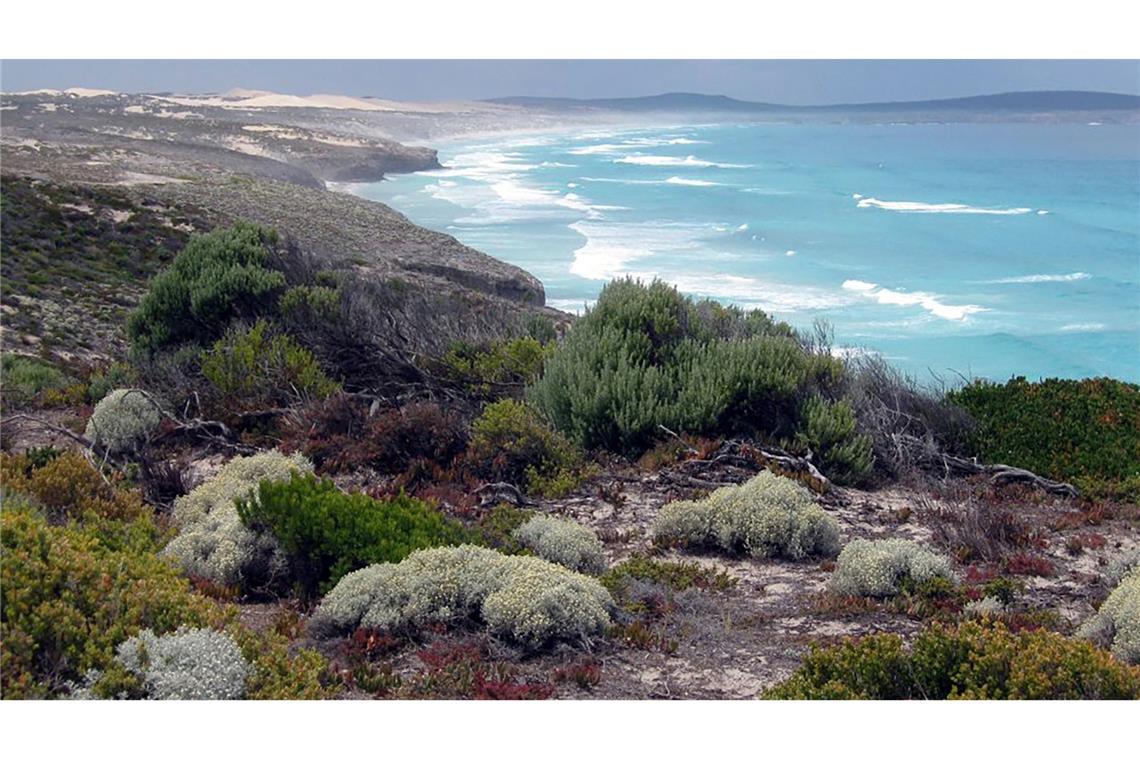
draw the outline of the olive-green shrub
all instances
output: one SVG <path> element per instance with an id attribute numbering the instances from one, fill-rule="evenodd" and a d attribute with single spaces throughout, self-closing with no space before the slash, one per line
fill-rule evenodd
<path id="1" fill-rule="evenodd" d="M 85 436 L 96 445 L 113 454 L 122 454 L 134 451 L 144 445 L 154 433 L 162 421 L 162 414 L 156 401 L 146 392 L 138 389 L 124 388 L 112 391 L 96 404 L 86 427 Z"/>
<path id="2" fill-rule="evenodd" d="M 255 410 L 287 405 L 293 402 L 326 398 L 340 387 L 325 374 L 310 352 L 286 334 L 274 334 L 267 320 L 260 319 L 254 325 L 233 327 L 204 354 L 201 363 L 201 373 L 220 395 L 222 403 L 229 412 Z"/>
<path id="3" fill-rule="evenodd" d="M 715 548 L 734 553 L 745 553 L 757 558 L 780 557 L 797 560 L 811 556 L 832 557 L 840 550 L 838 522 L 813 501 L 808 491 L 796 482 L 764 470 L 744 484 L 719 488 L 704 499 L 696 501 L 675 501 L 663 506 L 653 525 L 654 540 L 661 543 L 681 544 L 697 548 Z"/>
<path id="4" fill-rule="evenodd" d="M 604 572 L 607 566 L 602 542 L 593 530 L 576 522 L 547 515 L 536 515 L 515 529 L 510 535 L 523 547 L 532 551 L 539 557 L 566 567 L 574 571 L 594 575 Z"/>
<path id="5" fill-rule="evenodd" d="M 45 390 L 60 389 L 68 385 L 69 380 L 65 374 L 57 368 L 39 360 L 27 356 L 5 353 L 0 358 L 0 394 L 7 404 L 19 406 L 29 403 Z"/>
<path id="6" fill-rule="evenodd" d="M 876 634 L 828 648 L 815 648 L 790 678 L 767 692 L 765 697 L 774 699 L 1140 699 L 1140 667 L 1122 665 L 1087 642 L 1073 640 L 1046 630 L 1012 633 L 1001 624 L 993 621 L 967 621 L 955 627 L 931 626 L 917 636 L 909 652 L 897 634 Z"/>
<path id="7" fill-rule="evenodd" d="M 707 435 L 752 434 L 790 442 L 802 428 L 803 404 L 816 393 L 832 398 L 840 391 L 844 364 L 832 356 L 809 350 L 786 324 L 775 323 L 759 310 L 748 312 L 707 301 L 695 302 L 660 281 L 648 285 L 632 280 L 617 280 L 606 285 L 595 304 L 548 357 L 542 378 L 528 388 L 528 397 L 556 427 L 581 446 L 637 454 L 652 446 L 663 426 L 673 431 Z M 852 429 L 845 438 L 827 438 L 825 448 L 846 446 L 855 435 Z M 861 464 L 848 451 L 844 467 Z M 840 427 L 833 425 L 828 432 L 837 433 Z"/>
<path id="8" fill-rule="evenodd" d="M 0 624 L 2 685 L 5 698 L 46 698 L 66 693 L 66 683 L 79 681 L 92 669 L 104 670 L 112 663 L 117 645 L 146 628 L 162 634 L 184 625 L 201 627 L 225 623 L 227 613 L 211 601 L 192 592 L 188 581 L 155 553 L 157 545 L 139 540 L 120 546 L 106 544 L 95 527 L 66 525 L 55 527 L 29 509 L 21 509 L 6 497 L 0 516 L 0 541 L 4 550 L 0 567 Z"/>
<path id="9" fill-rule="evenodd" d="M 512 399 L 504 399 L 487 405 L 472 425 L 472 435 L 467 454 L 467 461 L 477 475 L 488 480 L 504 481 L 518 485 L 531 494 L 556 498 L 564 495 L 579 485 L 584 478 L 586 469 L 584 457 L 565 437 L 548 427 L 530 406 Z"/>
<path id="10" fill-rule="evenodd" d="M 844 400 L 831 402 L 818 395 L 813 395 L 803 404 L 800 428 L 796 435 L 797 440 L 801 446 L 819 454 L 817 461 L 818 466 L 833 481 L 840 484 L 858 483 L 870 474 L 873 464 L 871 437 L 856 432 L 856 420 L 850 403 Z"/>
<path id="11" fill-rule="evenodd" d="M 605 630 L 614 603 L 609 593 L 597 580 L 536 557 L 504 555 L 492 549 L 465 545 L 416 551 L 398 564 L 376 564 L 346 575 L 326 596 L 310 620 L 310 631 L 325 637 L 362 627 L 407 631 L 431 623 L 453 623 L 471 619 L 482 621 L 490 632 L 530 648 L 539 648 L 554 640 L 582 641 Z"/>
<path id="12" fill-rule="evenodd" d="M 1103 603 L 1095 615 L 1084 623 L 1077 632 L 1077 636 L 1091 640 L 1099 645 L 1110 648 L 1112 655 L 1123 662 L 1140 666 L 1140 566 L 1128 572 Z"/>
<path id="13" fill-rule="evenodd" d="M 461 524 L 445 516 L 430 504 L 404 495 L 378 500 L 361 493 L 343 493 L 332 481 L 294 473 L 288 481 L 262 481 L 258 489 L 237 503 L 237 513 L 246 527 L 258 534 L 266 532 L 277 540 L 288 558 L 291 575 L 303 597 L 310 598 L 332 586 L 348 572 L 376 563 L 400 561 L 416 549 L 462 543 L 468 534 Z"/>
<path id="14" fill-rule="evenodd" d="M 881 597 L 892 596 L 900 592 L 903 581 L 922 583 L 935 578 L 943 578 L 952 582 L 956 581 L 950 560 L 929 550 L 915 542 L 902 539 L 857 539 L 848 543 L 839 555 L 829 585 L 831 591 L 841 594 Z"/>
<path id="15" fill-rule="evenodd" d="M 170 265 L 151 280 L 147 291 L 136 310 L 128 317 L 127 331 L 133 346 L 145 353 L 186 342 L 199 343 L 215 339 L 234 318 L 252 319 L 275 308 L 276 302 L 286 283 L 284 273 L 268 268 L 279 239 L 275 231 L 246 222 L 238 222 L 231 227 L 192 237 Z"/>
<path id="16" fill-rule="evenodd" d="M 277 481 L 289 479 L 291 472 L 311 473 L 312 465 L 300 454 L 285 456 L 275 450 L 230 460 L 217 475 L 174 502 L 173 519 L 179 532 L 163 551 L 164 555 L 173 558 L 187 574 L 223 586 L 252 590 L 267 588 L 288 578 L 288 559 L 272 534 L 252 530 L 243 525 L 234 501 L 250 496 L 263 480 Z"/>

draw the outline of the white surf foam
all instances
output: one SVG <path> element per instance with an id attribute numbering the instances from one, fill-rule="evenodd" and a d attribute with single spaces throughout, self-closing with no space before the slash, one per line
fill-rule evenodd
<path id="1" fill-rule="evenodd" d="M 985 281 L 986 284 L 1017 284 L 1078 281 L 1091 278 L 1091 274 L 1084 272 L 1075 272 L 1067 274 L 1037 274 L 1003 278 Z"/>
<path id="2" fill-rule="evenodd" d="M 963 321 L 973 314 L 988 311 L 985 307 L 973 304 L 955 305 L 944 303 L 939 295 L 920 291 L 906 292 L 884 288 L 875 283 L 852 279 L 844 282 L 842 288 L 856 293 L 884 305 L 909 306 L 919 306 L 935 316 L 951 321 Z"/>
<path id="3" fill-rule="evenodd" d="M 798 251 L 794 250 L 787 250 L 785 254 L 788 257 L 792 257 L 796 255 Z"/>
<path id="4" fill-rule="evenodd" d="M 708 168 L 750 168 L 751 165 L 713 162 L 697 158 L 691 155 L 685 157 L 667 156 L 647 154 L 633 154 L 614 159 L 612 163 L 652 166 L 666 166 Z"/>
<path id="5" fill-rule="evenodd" d="M 1106 330 L 1106 325 L 1102 323 L 1075 323 L 1065 325 L 1059 328 L 1059 332 L 1100 332 Z"/>
<path id="6" fill-rule="evenodd" d="M 722 184 L 717 182 L 699 179 L 689 179 L 673 176 L 663 181 L 663 184 L 679 185 L 699 187 L 705 187 L 716 186 Z"/>
<path id="7" fill-rule="evenodd" d="M 1033 209 L 1024 207 L 1006 208 L 989 208 L 977 207 L 956 203 L 929 203 L 913 201 L 885 201 L 870 197 L 862 197 L 855 193 L 858 208 L 878 208 L 886 210 L 907 213 L 981 214 L 986 215 L 1018 215 L 1030 213 Z"/>

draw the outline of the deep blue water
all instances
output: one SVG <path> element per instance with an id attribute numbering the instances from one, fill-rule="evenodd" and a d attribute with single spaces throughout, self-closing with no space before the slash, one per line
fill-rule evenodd
<path id="1" fill-rule="evenodd" d="M 468 245 L 531 271 L 544 282 L 549 304 L 574 312 L 593 299 L 606 280 L 627 274 L 670 281 L 686 292 L 767 311 L 804 328 L 819 316 L 832 322 L 839 345 L 878 352 L 913 374 L 1005 378 L 1111 376 L 1140 382 L 1140 128 L 1134 126 L 1002 124 L 910 125 L 805 125 L 707 124 L 525 135 L 441 146 L 440 161 L 449 168 L 353 187 L 354 192 L 389 204 L 419 224 L 450 233 Z"/>

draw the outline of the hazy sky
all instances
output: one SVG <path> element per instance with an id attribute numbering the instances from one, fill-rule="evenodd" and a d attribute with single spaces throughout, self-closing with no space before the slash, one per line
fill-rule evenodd
<path id="1" fill-rule="evenodd" d="M 334 93 L 404 99 L 480 99 L 511 95 L 583 97 L 633 96 L 679 91 L 729 95 L 737 98 L 795 104 L 812 104 L 941 98 L 1019 90 L 1081 89 L 1140 94 L 1140 60 L 947 60 L 893 61 L 871 60 L 747 61 L 735 60 L 530 60 L 305 60 L 277 61 L 5 60 L 0 67 L 0 86 L 6 91 L 81 86 L 131 92 L 221 92 L 238 87 L 298 94 Z"/>

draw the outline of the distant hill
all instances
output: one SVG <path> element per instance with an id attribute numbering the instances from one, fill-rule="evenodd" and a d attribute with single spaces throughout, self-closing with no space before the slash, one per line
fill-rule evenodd
<path id="1" fill-rule="evenodd" d="M 671 93 L 649 96 L 622 98 L 588 99 L 531 97 L 526 96 L 491 99 L 492 103 L 552 109 L 598 109 L 628 111 L 703 111 L 765 113 L 946 111 L 995 111 L 1030 112 L 1131 110 L 1140 108 L 1140 96 L 1114 93 L 1066 90 L 1015 92 L 935 100 L 840 104 L 807 106 L 779 104 L 741 100 L 721 95 L 708 95 L 692 93 Z"/>

